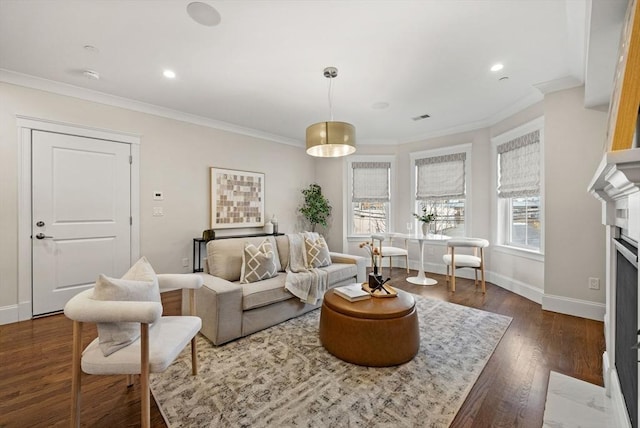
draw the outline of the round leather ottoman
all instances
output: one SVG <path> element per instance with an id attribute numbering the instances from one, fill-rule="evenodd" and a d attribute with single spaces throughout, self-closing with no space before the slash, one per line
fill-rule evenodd
<path id="1" fill-rule="evenodd" d="M 413 359 L 419 348 L 419 328 L 415 301 L 411 294 L 398 290 L 398 296 L 394 298 L 372 298 L 351 303 L 330 290 L 325 293 L 321 311 L 319 334 L 322 345 L 333 355 L 345 361 L 360 365 L 378 367 L 399 365 Z"/>

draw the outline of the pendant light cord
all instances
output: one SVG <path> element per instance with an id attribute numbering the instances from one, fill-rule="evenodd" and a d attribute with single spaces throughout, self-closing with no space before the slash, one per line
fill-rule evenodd
<path id="1" fill-rule="evenodd" d="M 332 102 L 332 83 L 333 77 L 329 77 L 329 86 L 328 97 L 330 112 L 330 121 L 333 121 Z"/>

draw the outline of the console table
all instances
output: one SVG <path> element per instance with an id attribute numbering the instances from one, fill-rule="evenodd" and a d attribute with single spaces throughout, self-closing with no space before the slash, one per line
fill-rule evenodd
<path id="1" fill-rule="evenodd" d="M 193 272 L 203 272 L 202 261 L 202 255 L 206 252 L 204 248 L 208 240 L 198 237 L 200 238 L 193 238 Z M 269 234 L 265 233 L 255 233 L 253 234 L 227 235 L 225 236 L 215 236 L 212 240 L 218 240 L 234 238 L 242 238 L 276 236 L 281 236 L 285 233 L 273 233 Z"/>

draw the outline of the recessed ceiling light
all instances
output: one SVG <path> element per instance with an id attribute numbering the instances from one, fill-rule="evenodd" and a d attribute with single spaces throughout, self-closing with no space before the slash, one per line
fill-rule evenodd
<path id="1" fill-rule="evenodd" d="M 499 63 L 497 63 L 493 65 L 490 70 L 494 72 L 501 70 L 504 68 L 503 64 Z"/>
<path id="2" fill-rule="evenodd" d="M 175 72 L 171 70 L 168 69 L 163 71 L 163 76 L 166 78 L 170 79 L 174 79 L 176 76 Z"/>
<path id="3" fill-rule="evenodd" d="M 192 19 L 196 22 L 202 25 L 207 26 L 214 26 L 218 25 L 221 21 L 221 17 L 219 13 L 215 8 L 208 4 L 203 2 L 192 2 L 187 5 L 187 12 Z"/>

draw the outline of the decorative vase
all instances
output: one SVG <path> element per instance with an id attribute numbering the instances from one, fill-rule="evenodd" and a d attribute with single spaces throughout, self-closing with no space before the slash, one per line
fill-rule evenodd
<path id="1" fill-rule="evenodd" d="M 376 265 L 373 266 L 373 271 L 374 275 L 378 276 L 378 266 Z"/>
<path id="2" fill-rule="evenodd" d="M 422 223 L 421 224 L 422 234 L 426 236 L 428 234 L 429 230 L 429 223 L 424 222 Z"/>
<path id="3" fill-rule="evenodd" d="M 375 273 L 370 273 L 369 276 L 368 282 L 370 290 L 371 289 L 372 289 L 378 286 L 378 285 L 382 283 L 383 279 L 382 280 L 382 275 L 379 275 Z"/>

